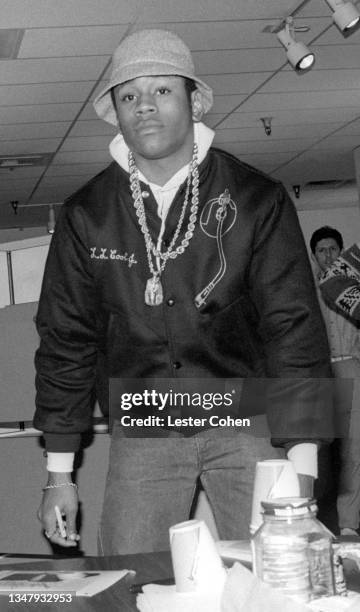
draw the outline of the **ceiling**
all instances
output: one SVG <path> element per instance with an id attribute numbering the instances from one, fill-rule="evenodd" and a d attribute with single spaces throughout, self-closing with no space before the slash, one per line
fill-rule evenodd
<path id="1" fill-rule="evenodd" d="M 214 88 L 215 103 L 205 122 L 216 129 L 215 143 L 245 161 L 284 181 L 293 197 L 292 185 L 300 185 L 300 198 L 295 201 L 299 208 L 339 204 L 340 191 L 342 202 L 355 204 L 358 200 L 353 150 L 360 146 L 360 29 L 346 39 L 332 22 L 330 9 L 325 0 L 184 0 L 24 0 L 2 0 L 0 4 L 0 46 L 5 30 L 24 30 L 12 32 L 15 42 L 15 58 L 0 61 L 0 228 L 46 226 L 48 209 L 34 204 L 61 202 L 110 162 L 108 146 L 115 129 L 96 117 L 91 102 L 106 82 L 111 54 L 126 32 L 145 27 L 162 27 L 177 32 L 192 49 L 198 75 Z M 309 30 L 295 36 L 310 46 L 316 56 L 315 68 L 300 76 L 287 64 L 285 51 L 273 32 L 289 14 L 294 16 L 296 27 L 308 26 Z M 272 134 L 265 135 L 261 117 L 272 117 Z M 15 168 L 13 161 L 3 163 L 5 157 L 22 156 Z M 25 157 L 39 156 L 36 165 L 29 165 Z M 19 205 L 16 216 L 10 203 L 15 201 Z"/>

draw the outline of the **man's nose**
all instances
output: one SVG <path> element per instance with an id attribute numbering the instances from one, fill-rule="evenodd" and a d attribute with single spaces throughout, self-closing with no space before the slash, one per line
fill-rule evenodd
<path id="1" fill-rule="evenodd" d="M 327 251 L 325 255 L 326 261 L 326 262 L 331 263 L 332 263 L 332 262 L 335 258 L 332 252 L 330 251 L 331 250 Z"/>
<path id="2" fill-rule="evenodd" d="M 136 113 L 139 115 L 147 114 L 148 113 L 152 113 L 156 111 L 156 105 L 153 96 L 152 96 L 148 94 L 143 94 L 138 100 L 137 108 L 136 109 Z"/>

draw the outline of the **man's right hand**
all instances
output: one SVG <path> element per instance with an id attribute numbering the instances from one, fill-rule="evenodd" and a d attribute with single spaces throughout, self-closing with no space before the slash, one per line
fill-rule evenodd
<path id="1" fill-rule="evenodd" d="M 78 496 L 76 487 L 70 485 L 71 481 L 71 474 L 49 472 L 49 477 L 47 486 L 56 485 L 43 491 L 44 493 L 41 505 L 38 511 L 38 518 L 42 523 L 46 536 L 53 544 L 57 544 L 66 547 L 75 547 L 80 538 L 76 530 L 76 517 L 78 509 Z M 66 533 L 65 537 L 61 536 L 54 506 L 58 507 L 63 519 L 65 525 Z"/>

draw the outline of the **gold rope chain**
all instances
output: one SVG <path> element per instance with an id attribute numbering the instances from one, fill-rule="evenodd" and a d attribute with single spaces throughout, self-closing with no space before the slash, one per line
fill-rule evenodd
<path id="1" fill-rule="evenodd" d="M 172 239 L 166 251 L 162 252 L 156 248 L 152 240 L 147 224 L 144 204 L 139 179 L 139 172 L 132 153 L 130 150 L 128 156 L 130 176 L 130 184 L 134 205 L 140 228 L 144 236 L 145 243 L 149 267 L 153 277 L 159 277 L 163 271 L 169 258 L 174 259 L 185 251 L 194 233 L 197 217 L 199 202 L 199 177 L 197 156 L 199 151 L 196 142 L 193 147 L 193 154 L 188 173 L 186 191 L 184 201 L 178 223 Z M 181 229 L 189 199 L 190 191 L 190 185 L 192 194 L 190 213 L 188 225 L 183 239 L 176 249 L 173 250 Z M 163 260 L 160 267 L 157 271 L 153 264 L 152 255 Z"/>

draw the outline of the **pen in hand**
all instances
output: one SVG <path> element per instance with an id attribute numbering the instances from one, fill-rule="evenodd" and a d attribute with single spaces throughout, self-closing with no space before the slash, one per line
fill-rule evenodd
<path id="1" fill-rule="evenodd" d="M 66 538 L 67 537 L 65 525 L 64 521 L 63 521 L 59 507 L 56 504 L 54 508 L 55 509 L 55 513 L 59 530 L 60 534 L 62 538 Z"/>

